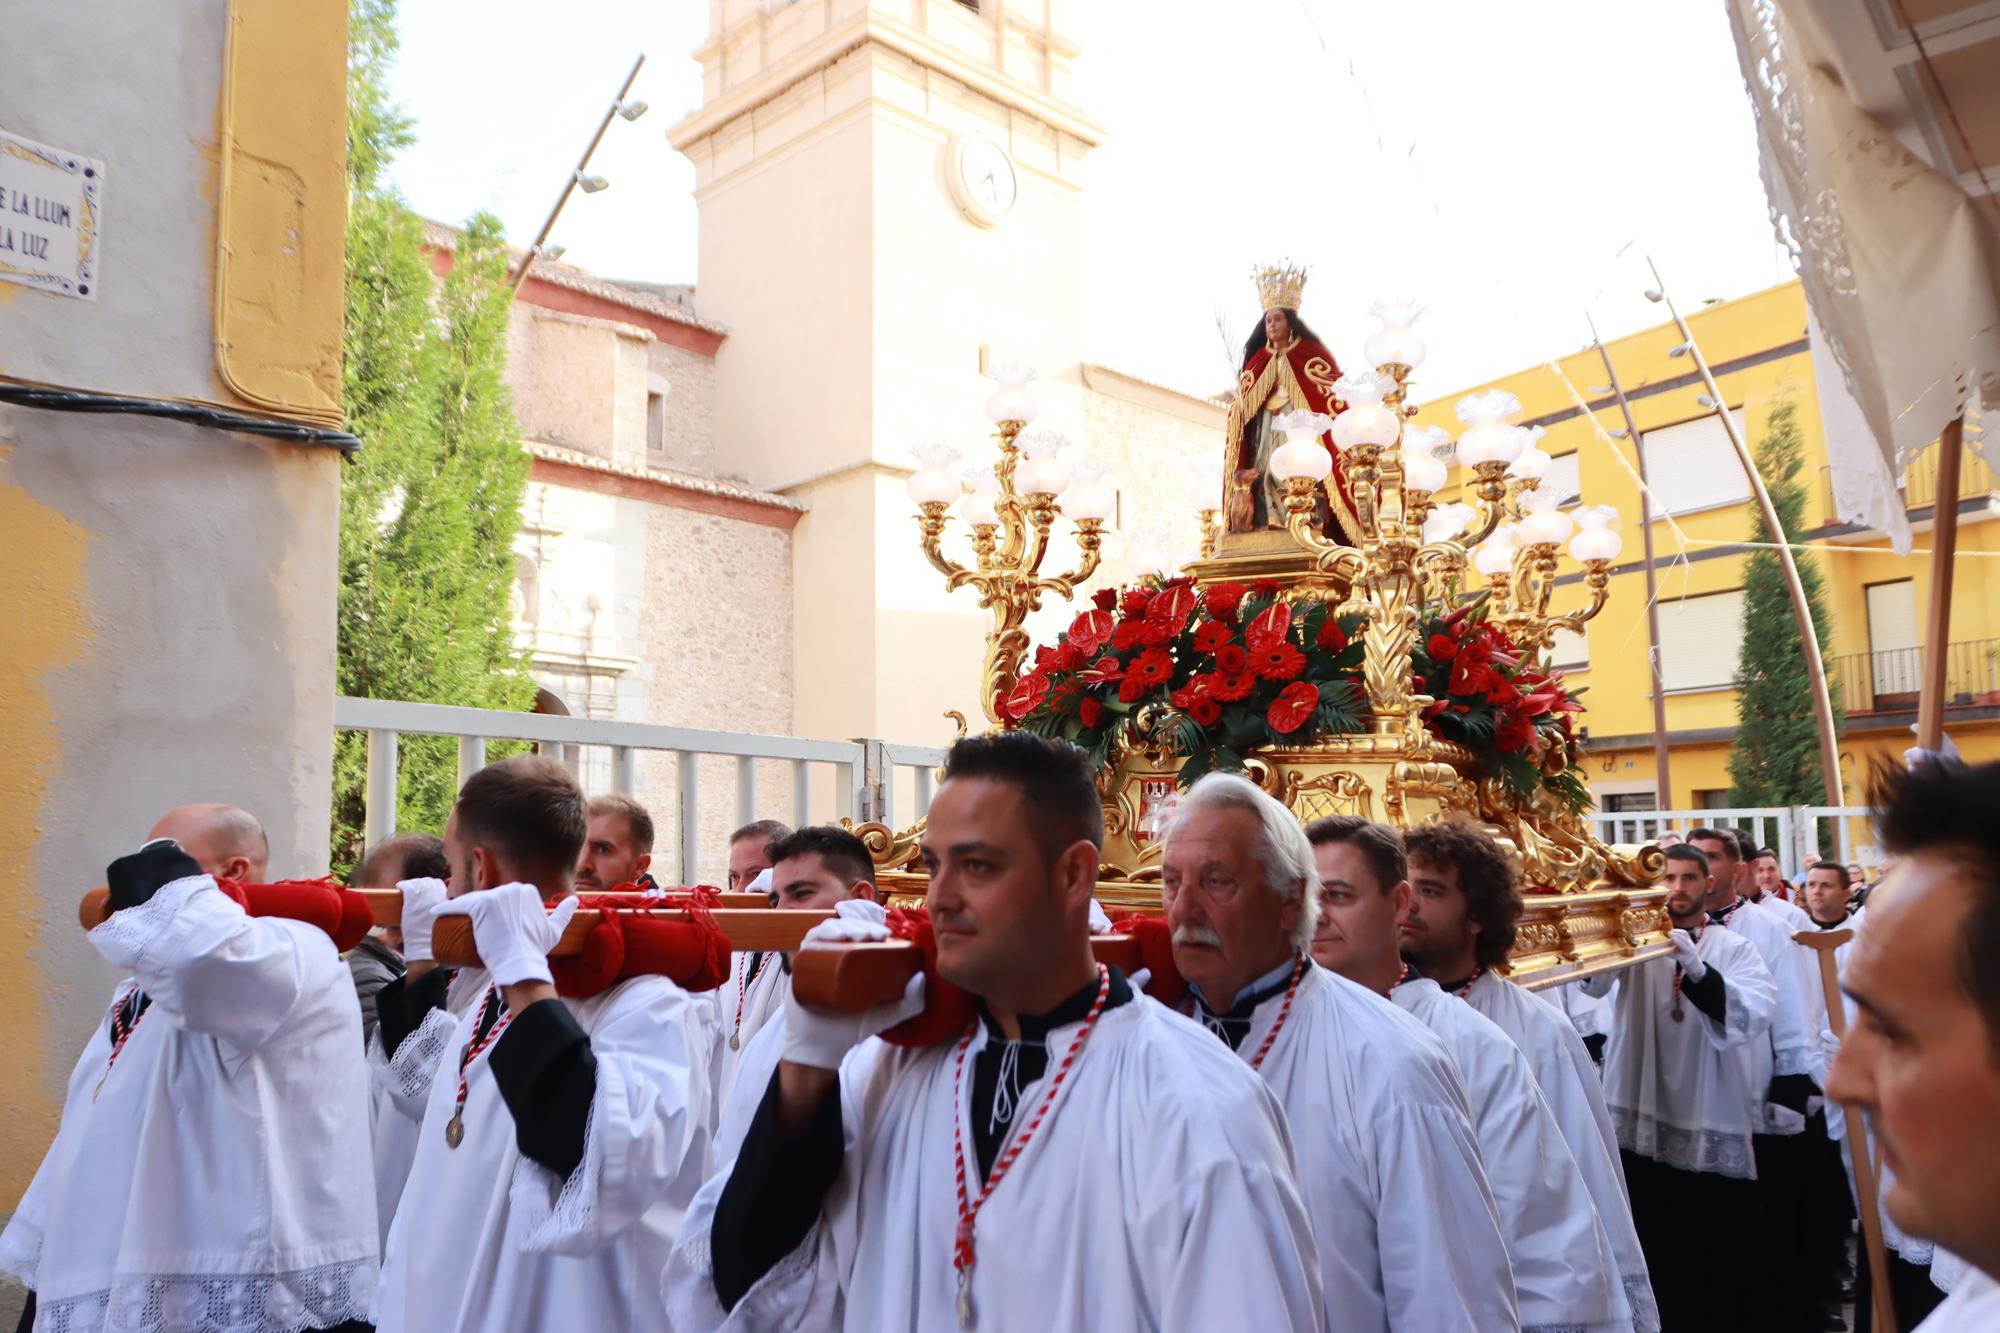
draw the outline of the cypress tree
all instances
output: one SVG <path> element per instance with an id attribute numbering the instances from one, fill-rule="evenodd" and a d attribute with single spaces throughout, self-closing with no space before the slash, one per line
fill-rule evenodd
<path id="1" fill-rule="evenodd" d="M 421 222 L 387 185 L 382 173 L 397 150 L 412 141 L 411 123 L 388 100 L 385 75 L 397 49 L 394 0 L 355 0 L 351 14 L 344 394 L 349 427 L 365 444 L 342 474 L 337 686 L 345 695 L 505 709 L 528 708 L 536 689 L 513 642 L 508 611 L 520 510 L 529 467 L 504 381 L 508 313 L 507 254 L 498 222 L 485 214 L 472 219 L 458 242 L 453 267 L 440 283 L 434 276 Z M 397 828 L 441 832 L 456 789 L 456 744 L 449 738 L 405 737 L 399 757 Z M 364 738 L 343 732 L 336 739 L 332 861 L 337 869 L 353 865 L 362 853 Z"/>
<path id="2" fill-rule="evenodd" d="M 1729 757 L 1732 804 L 1739 806 L 1817 805 L 1826 801 L 1810 675 L 1778 551 L 1754 548 L 1745 561 L 1743 638 L 1735 682 L 1739 724 Z M 1803 442 L 1793 402 L 1783 402 L 1773 408 L 1754 455 L 1784 532 L 1771 534 L 1759 511 L 1754 518 L 1751 542 L 1759 544 L 1781 543 L 1802 530 L 1807 494 L 1803 481 Z M 1819 568 L 1808 555 L 1795 551 L 1801 579 L 1824 661 L 1831 629 Z M 1836 726 L 1840 721 L 1835 695 Z"/>

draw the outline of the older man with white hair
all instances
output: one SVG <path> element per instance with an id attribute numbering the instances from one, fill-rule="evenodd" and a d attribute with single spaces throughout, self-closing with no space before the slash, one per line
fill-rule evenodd
<path id="1" fill-rule="evenodd" d="M 1300 1182 L 1317 1243 L 1328 1330 L 1479 1331 L 1520 1327 L 1508 1252 L 1474 1137 L 1467 1097 L 1450 1058 L 1432 1031 L 1387 1000 L 1313 963 L 1309 954 L 1318 916 L 1317 874 L 1311 846 L 1292 813 L 1242 777 L 1213 773 L 1197 782 L 1180 804 L 1164 847 L 1162 892 L 1177 968 L 1192 988 L 1192 1014 L 1261 1074 L 1285 1109 L 1297 1151 Z"/>

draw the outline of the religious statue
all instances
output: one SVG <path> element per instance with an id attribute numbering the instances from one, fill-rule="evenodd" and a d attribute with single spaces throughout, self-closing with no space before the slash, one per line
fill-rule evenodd
<path id="1" fill-rule="evenodd" d="M 1331 415 L 1340 410 L 1332 389 L 1341 372 L 1332 355 L 1300 317 L 1298 309 L 1307 270 L 1289 265 L 1266 267 L 1253 273 L 1265 314 L 1247 341 L 1226 426 L 1230 464 L 1226 477 L 1225 529 L 1232 534 L 1285 527 L 1283 484 L 1269 473 L 1270 456 L 1283 440 L 1276 419 L 1294 409 Z M 1328 436 L 1321 436 L 1335 463 L 1319 505 L 1319 528 L 1329 539 L 1353 546 L 1358 528 L 1341 458 Z"/>

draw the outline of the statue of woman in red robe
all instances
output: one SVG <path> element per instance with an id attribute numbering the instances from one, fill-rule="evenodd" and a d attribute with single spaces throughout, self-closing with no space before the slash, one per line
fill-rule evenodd
<path id="1" fill-rule="evenodd" d="M 1341 410 L 1332 389 L 1342 373 L 1332 355 L 1299 316 L 1298 305 L 1306 274 L 1304 268 L 1267 267 L 1255 275 L 1264 308 L 1263 319 L 1247 341 L 1226 429 L 1230 462 L 1227 474 L 1226 530 L 1232 533 L 1285 528 L 1284 487 L 1269 471 L 1270 456 L 1283 440 L 1275 419 L 1295 409 L 1331 415 Z M 1353 545 L 1358 525 L 1354 517 L 1343 462 L 1328 436 L 1320 438 L 1333 456 L 1333 471 L 1319 505 L 1319 528 L 1329 539 Z"/>

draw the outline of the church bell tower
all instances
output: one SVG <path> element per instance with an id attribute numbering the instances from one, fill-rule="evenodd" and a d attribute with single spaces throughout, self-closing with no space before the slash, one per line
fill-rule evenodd
<path id="1" fill-rule="evenodd" d="M 952 599 L 921 554 L 905 484 L 913 445 L 946 440 L 978 463 L 993 453 L 981 405 L 994 386 L 980 375 L 986 358 L 1037 365 L 1038 424 L 1079 436 L 1079 232 L 1082 160 L 1104 135 L 1068 98 L 1075 48 L 1064 35 L 1067 0 L 711 0 L 710 34 L 700 50 L 704 104 L 669 131 L 669 142 L 696 166 L 699 219 L 698 305 L 730 330 L 716 361 L 714 454 L 722 468 L 810 506 L 793 537 L 795 718 L 768 720 L 810 736 L 871 736 L 929 744 L 949 737 L 946 708 L 979 718 L 978 665 L 987 619 L 964 594 Z"/>

